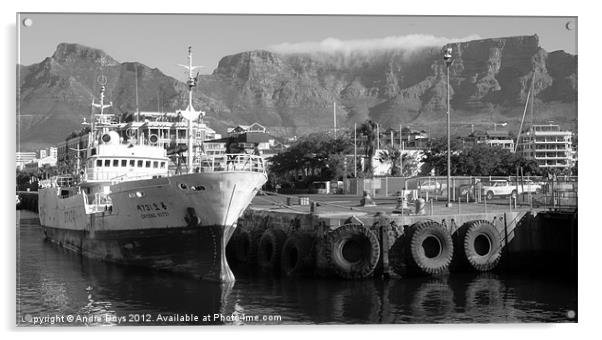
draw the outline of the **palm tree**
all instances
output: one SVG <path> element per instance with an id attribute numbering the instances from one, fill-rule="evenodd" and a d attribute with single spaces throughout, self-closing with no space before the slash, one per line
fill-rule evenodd
<path id="1" fill-rule="evenodd" d="M 377 129 L 377 124 L 370 120 L 369 120 L 359 125 L 358 130 L 359 134 L 366 136 L 365 156 L 368 160 L 367 168 L 365 171 L 368 177 L 372 177 L 373 173 L 372 164 L 372 159 L 374 156 L 376 151 Z"/>
<path id="2" fill-rule="evenodd" d="M 377 155 L 378 160 L 382 163 L 387 162 L 391 162 L 391 166 L 390 173 L 391 176 L 400 176 L 401 174 L 400 163 L 400 159 L 402 155 L 400 150 L 389 146 L 384 150 L 380 150 L 378 156 Z"/>

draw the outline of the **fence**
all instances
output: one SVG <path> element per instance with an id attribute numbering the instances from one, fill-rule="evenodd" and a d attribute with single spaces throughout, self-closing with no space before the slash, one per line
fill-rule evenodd
<path id="1" fill-rule="evenodd" d="M 577 206 L 578 181 L 576 176 L 568 176 L 551 179 L 534 176 L 489 176 L 485 177 L 479 176 L 455 176 L 450 178 L 451 200 L 455 202 L 459 200 L 477 202 L 487 201 L 487 192 L 483 189 L 497 180 L 507 181 L 510 188 L 506 189 L 513 195 L 495 194 L 495 199 L 507 199 L 510 195 L 515 205 L 524 205 L 541 206 L 561 208 L 565 207 L 572 208 Z M 419 197 L 434 201 L 447 200 L 447 177 L 441 176 L 431 176 L 427 177 L 376 177 L 371 179 L 363 178 L 350 178 L 344 180 L 344 194 L 360 195 L 366 192 L 375 197 L 391 197 L 398 196 L 402 190 L 416 190 Z"/>

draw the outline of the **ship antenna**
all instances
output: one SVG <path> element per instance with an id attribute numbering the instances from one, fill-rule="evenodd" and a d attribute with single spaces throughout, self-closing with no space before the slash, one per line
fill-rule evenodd
<path id="1" fill-rule="evenodd" d="M 188 70 L 188 78 L 187 82 L 188 90 L 188 106 L 185 111 L 181 112 L 183 117 L 188 121 L 188 142 L 187 159 L 188 173 L 193 173 L 193 130 L 192 128 L 194 119 L 197 118 L 200 112 L 196 112 L 192 104 L 192 93 L 193 89 L 196 85 L 196 79 L 193 75 L 193 70 L 197 68 L 204 67 L 202 66 L 192 66 L 192 48 L 190 45 L 188 48 L 188 65 L 178 64 Z"/>

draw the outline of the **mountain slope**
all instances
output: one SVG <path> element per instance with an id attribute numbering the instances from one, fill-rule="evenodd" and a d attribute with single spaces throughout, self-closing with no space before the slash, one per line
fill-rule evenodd
<path id="1" fill-rule="evenodd" d="M 333 102 L 337 102 L 338 125 L 349 126 L 367 119 L 377 120 L 383 127 L 396 127 L 401 123 L 429 129 L 435 134 L 444 131 L 446 106 L 446 69 L 441 59 L 444 46 L 409 50 L 368 51 L 326 54 L 280 54 L 261 50 L 244 52 L 222 58 L 212 74 L 200 76 L 194 95 L 194 104 L 197 109 L 206 110 L 210 125 L 222 132 L 228 126 L 258 122 L 268 127 L 272 133 L 284 135 L 301 134 L 332 126 Z M 537 35 L 479 40 L 451 44 L 454 62 L 450 68 L 451 98 L 454 132 L 469 129 L 467 123 L 490 125 L 494 122 L 508 121 L 512 130 L 519 125 L 525 98 L 530 88 L 531 74 L 535 70 L 536 121 L 554 119 L 569 128 L 576 128 L 577 57 L 561 51 L 547 52 L 540 48 Z M 89 116 L 91 98 L 98 93 L 96 78 L 101 72 L 108 78 L 107 96 L 113 103 L 114 113 L 121 114 L 135 111 L 135 74 L 138 73 L 139 104 L 140 110 L 176 110 L 186 106 L 186 86 L 181 82 L 139 63 L 120 63 L 100 50 L 79 45 L 62 43 L 52 56 L 37 64 L 19 67 L 20 85 L 21 141 L 23 149 L 60 142 L 71 131 L 79 129 L 82 116 Z"/>

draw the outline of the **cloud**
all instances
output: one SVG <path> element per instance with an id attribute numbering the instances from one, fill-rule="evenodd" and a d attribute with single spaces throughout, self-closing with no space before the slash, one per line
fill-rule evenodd
<path id="1" fill-rule="evenodd" d="M 287 42 L 269 46 L 268 49 L 274 52 L 286 54 L 289 53 L 343 53 L 347 54 L 353 52 L 369 52 L 373 51 L 398 49 L 405 50 L 413 50 L 426 47 L 438 46 L 442 46 L 449 43 L 481 39 L 478 35 L 471 35 L 460 38 L 454 38 L 438 37 L 431 35 L 414 34 L 402 36 L 391 36 L 383 38 L 367 39 L 342 40 L 335 38 L 327 38 L 321 41 L 292 43 Z"/>

